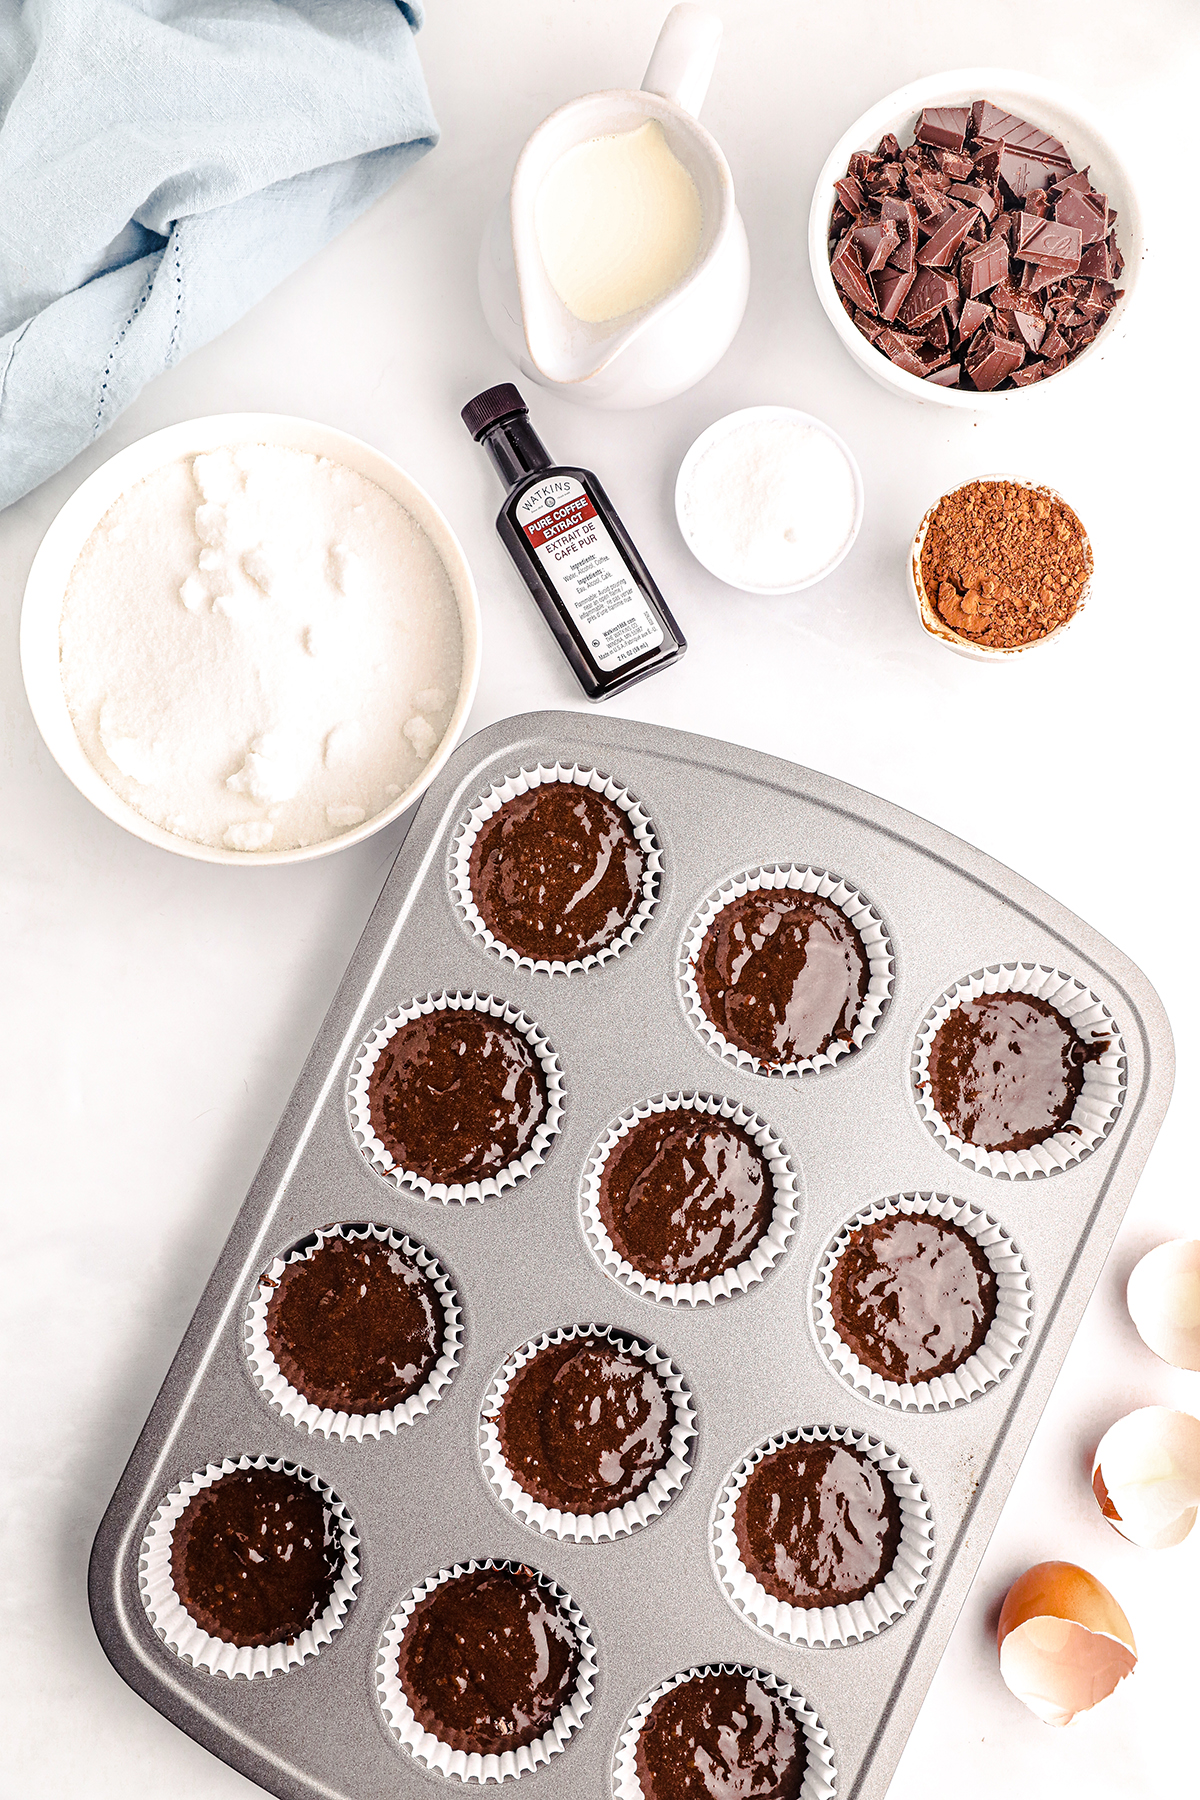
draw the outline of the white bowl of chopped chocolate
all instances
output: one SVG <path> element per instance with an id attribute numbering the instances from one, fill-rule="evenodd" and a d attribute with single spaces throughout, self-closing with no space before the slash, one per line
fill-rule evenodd
<path id="1" fill-rule="evenodd" d="M 967 482 L 943 495 L 924 515 L 911 543 L 909 586 L 924 631 L 964 656 L 985 662 L 1010 658 L 1060 636 L 1079 613 L 1087 597 L 1094 563 L 1088 534 L 1075 512 L 1053 488 L 1008 475 L 987 475 Z"/>
<path id="2" fill-rule="evenodd" d="M 817 182 L 809 220 L 809 259 L 821 303 L 845 347 L 864 370 L 884 385 L 915 399 L 977 410 L 1103 357 L 1120 333 L 1144 253 L 1140 210 L 1125 168 L 1098 127 L 1054 86 L 1022 73 L 971 68 L 924 78 L 887 96 L 855 122 L 833 148 Z"/>

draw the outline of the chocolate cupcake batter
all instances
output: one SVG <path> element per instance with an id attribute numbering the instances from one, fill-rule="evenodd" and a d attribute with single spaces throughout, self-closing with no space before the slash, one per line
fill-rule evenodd
<path id="1" fill-rule="evenodd" d="M 545 1347 L 517 1372 L 504 1396 L 496 1423 L 504 1458 L 517 1481 L 535 1500 L 550 1508 L 582 1515 L 609 1511 L 643 1492 L 668 1457 L 673 1405 L 663 1381 L 645 1360 L 605 1337 L 587 1335 Z"/>
<path id="2" fill-rule="evenodd" d="M 602 1166 L 598 1211 L 616 1251 L 643 1275 L 672 1284 L 708 1280 L 740 1264 L 767 1230 L 774 1208 L 773 1182 L 767 1160 L 748 1133 L 730 1120 L 684 1108 L 642 1118 L 616 1144 Z"/>
<path id="3" fill-rule="evenodd" d="M 531 1568 L 519 1564 L 477 1570 L 442 1583 L 417 1604 L 398 1646 L 398 1679 L 418 1721 L 441 1741 L 465 1753 L 496 1754 L 530 1744 L 546 1731 L 573 1691 L 579 1662 L 579 1646 L 570 1622 Z"/>
<path id="4" fill-rule="evenodd" d="M 332 1236 L 323 1240 L 305 1260 L 287 1263 L 268 1302 L 265 1323 L 267 1341 L 282 1373 L 297 1391 L 316 1406 L 356 1414 L 379 1412 L 401 1404 L 422 1386 L 437 1363 L 445 1319 L 433 1282 L 402 1252 L 379 1238 Z"/>
<path id="5" fill-rule="evenodd" d="M 261 1468 L 225 1474 L 190 1500 L 172 1532 L 171 1576 L 180 1601 L 199 1627 L 214 1637 L 244 1647 L 293 1642 L 328 1607 L 343 1561 L 335 1519 L 319 1493 L 293 1475 Z"/>
<path id="6" fill-rule="evenodd" d="M 970 1234 L 951 1221 L 901 1214 L 874 1221 L 855 1230 L 834 1269 L 830 1297 L 834 1325 L 843 1341 L 869 1370 L 895 1382 L 923 1382 L 948 1373 L 980 1349 L 995 1316 L 996 1279 L 984 1251 Z"/>
<path id="7" fill-rule="evenodd" d="M 766 1064 L 788 1064 L 825 1053 L 836 1038 L 850 1045 L 853 1029 L 870 980 L 868 955 L 859 934 L 841 909 L 821 897 L 791 890 L 775 891 L 752 889 L 720 910 L 704 936 L 694 972 L 703 1011 L 730 1043 Z"/>
<path id="8" fill-rule="evenodd" d="M 839 1442 L 800 1443 L 765 1455 L 753 1468 L 736 1502 L 734 1525 L 739 1552 L 746 1568 L 775 1598 L 800 1608 L 831 1606 L 862 1599 L 887 1573 L 895 1559 L 902 1531 L 899 1501 L 888 1477 L 858 1451 Z"/>
<path id="9" fill-rule="evenodd" d="M 677 1685 L 654 1704 L 636 1742 L 635 1766 L 645 1800 L 798 1800 L 807 1763 L 802 1728 L 793 1710 L 758 1680 L 737 1673 L 707 1672 Z"/>
<path id="10" fill-rule="evenodd" d="M 445 1008 L 403 1024 L 382 1049 L 368 1083 L 370 1118 L 375 1133 L 403 1170 L 442 1184 L 465 1183 L 496 1175 L 528 1149 L 549 1108 L 543 1068 L 527 1040 L 510 1025 L 481 1011 Z"/>
<path id="11" fill-rule="evenodd" d="M 945 1123 L 963 1141 L 990 1151 L 1013 1151 L 1030 1148 L 1066 1128 L 1084 1084 L 1087 1064 L 1097 1061 L 1109 1047 L 1106 1040 L 1087 1045 L 1047 1000 L 1021 993 L 1002 993 L 964 1002 L 953 1009 L 932 1039 L 925 1087 Z"/>
<path id="12" fill-rule="evenodd" d="M 570 961 L 596 951 L 615 939 L 638 910 L 645 859 L 624 810 L 602 794 L 572 782 L 553 781 L 506 801 L 482 826 L 470 852 L 469 867 L 472 896 L 483 922 L 501 943 L 534 960 Z"/>

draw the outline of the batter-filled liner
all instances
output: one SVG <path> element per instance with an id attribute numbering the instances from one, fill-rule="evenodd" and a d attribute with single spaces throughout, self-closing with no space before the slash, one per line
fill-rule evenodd
<path id="1" fill-rule="evenodd" d="M 493 785 L 473 807 L 457 831 L 450 856 L 450 886 L 461 915 L 478 940 L 515 966 L 552 975 L 575 973 L 603 965 L 621 953 L 644 930 L 656 907 L 661 885 L 662 855 L 648 813 L 625 787 L 592 767 L 555 764 L 526 769 Z M 471 854 L 482 827 L 510 800 L 543 787 L 548 783 L 570 783 L 603 796 L 623 812 L 643 859 L 634 912 L 609 941 L 585 954 L 566 958 L 535 958 L 505 943 L 482 919 L 472 890 Z"/>
<path id="2" fill-rule="evenodd" d="M 353 1137 L 372 1169 L 397 1187 L 414 1191 L 428 1199 L 462 1203 L 493 1198 L 533 1172 L 544 1160 L 561 1127 L 564 1099 L 564 1083 L 559 1059 L 541 1029 L 518 1008 L 495 997 L 473 991 L 428 995 L 392 1012 L 373 1028 L 352 1063 L 348 1092 L 348 1106 Z M 439 1010 L 475 1011 L 502 1021 L 524 1038 L 541 1070 L 548 1104 L 527 1148 L 496 1173 L 465 1182 L 445 1182 L 402 1168 L 377 1134 L 371 1122 L 370 1080 L 385 1045 L 405 1024 Z"/>
<path id="3" fill-rule="evenodd" d="M 926 1584 L 934 1553 L 932 1511 L 924 1490 L 907 1463 L 886 1444 L 864 1432 L 845 1427 L 817 1426 L 782 1432 L 751 1450 L 735 1468 L 719 1495 L 714 1512 L 711 1545 L 714 1566 L 723 1589 L 734 1608 L 764 1632 L 790 1642 L 822 1647 L 857 1643 L 877 1634 L 909 1610 Z M 769 1454 L 797 1444 L 840 1443 L 854 1450 L 890 1481 L 899 1505 L 901 1538 L 890 1568 L 864 1597 L 835 1605 L 806 1608 L 796 1607 L 770 1593 L 744 1564 L 734 1527 L 738 1499 L 752 1470 Z"/>
<path id="4" fill-rule="evenodd" d="M 658 1517 L 689 1476 L 697 1420 L 690 1392 L 679 1372 L 659 1348 L 629 1333 L 595 1323 L 563 1328 L 541 1335 L 513 1353 L 493 1378 L 481 1412 L 480 1449 L 490 1482 L 501 1500 L 523 1521 L 549 1536 L 576 1541 L 601 1542 L 627 1535 Z M 601 1338 L 642 1361 L 656 1374 L 667 1393 L 670 1413 L 668 1452 L 647 1487 L 621 1505 L 602 1512 L 574 1513 L 551 1507 L 529 1493 L 506 1461 L 497 1421 L 514 1376 L 543 1350 L 555 1345 L 586 1338 Z"/>
<path id="5" fill-rule="evenodd" d="M 586 1166 L 581 1187 L 581 1218 L 590 1249 L 608 1275 L 645 1297 L 678 1305 L 705 1305 L 746 1291 L 763 1279 L 784 1255 L 795 1228 L 803 1191 L 798 1167 L 775 1131 L 750 1109 L 729 1098 L 697 1093 L 674 1093 L 651 1099 L 627 1110 L 607 1127 Z M 722 1273 L 701 1281 L 671 1282 L 642 1272 L 623 1256 L 610 1236 L 601 1212 L 601 1186 L 605 1165 L 614 1148 L 643 1119 L 670 1112 L 690 1112 L 731 1121 L 755 1143 L 769 1168 L 773 1191 L 773 1208 L 765 1230 L 738 1264 Z"/>
<path id="6" fill-rule="evenodd" d="M 879 1026 L 891 993 L 894 973 L 893 949 L 879 913 L 860 892 L 834 873 L 796 864 L 773 864 L 737 874 L 704 899 L 684 932 L 678 975 L 680 994 L 686 1015 L 705 1044 L 732 1065 L 766 1076 L 793 1077 L 826 1070 L 862 1046 Z M 848 1036 L 834 1036 L 823 1051 L 791 1061 L 765 1060 L 730 1040 L 706 1011 L 695 971 L 710 929 L 726 907 L 757 890 L 815 896 L 843 913 L 858 936 L 866 962 L 867 980 Z"/>
<path id="7" fill-rule="evenodd" d="M 902 1410 L 929 1412 L 961 1406 L 997 1384 L 1012 1368 L 1029 1336 L 1033 1306 L 1031 1282 L 1021 1255 L 1010 1237 L 989 1215 L 964 1201 L 931 1193 L 912 1193 L 878 1201 L 847 1220 L 823 1254 L 814 1279 L 813 1316 L 818 1342 L 839 1374 L 857 1393 Z M 865 1365 L 838 1333 L 831 1305 L 831 1290 L 837 1265 L 854 1232 L 884 1219 L 902 1217 L 942 1219 L 955 1225 L 975 1240 L 990 1265 L 997 1286 L 991 1323 L 980 1347 L 946 1373 L 921 1381 L 896 1381 Z"/>
<path id="8" fill-rule="evenodd" d="M 419 1584 L 390 1619 L 378 1649 L 376 1684 L 380 1707 L 395 1737 L 423 1766 L 445 1776 L 482 1784 L 519 1778 L 564 1750 L 590 1710 L 597 1669 L 595 1647 L 591 1632 L 572 1596 L 548 1576 L 536 1571 L 538 1583 L 572 1627 L 579 1655 L 573 1691 L 546 1731 L 529 1744 L 499 1753 L 482 1754 L 453 1748 L 421 1725 L 399 1680 L 397 1663 L 400 1641 L 420 1601 L 444 1583 L 482 1569 L 515 1569 L 523 1566 L 510 1559 L 484 1558 L 454 1565 Z"/>
<path id="9" fill-rule="evenodd" d="M 152 1627 L 169 1648 L 195 1668 L 230 1677 L 268 1677 L 301 1664 L 316 1656 L 341 1628 L 361 1580 L 358 1533 L 346 1508 L 330 1486 L 302 1467 L 283 1458 L 241 1456 L 212 1463 L 171 1490 L 158 1505 L 142 1543 L 139 1558 L 139 1591 Z M 291 1641 L 245 1647 L 210 1634 L 198 1624 L 179 1597 L 172 1574 L 172 1546 L 174 1529 L 196 1495 L 233 1473 L 252 1470 L 267 1470 L 292 1476 L 317 1492 L 333 1517 L 339 1535 L 342 1566 L 327 1605 L 310 1626 Z"/>
<path id="10" fill-rule="evenodd" d="M 1126 1084 L 1126 1059 L 1121 1036 L 1108 1009 L 1089 988 L 1058 970 L 1043 965 L 1014 963 L 990 966 L 959 981 L 935 1002 L 922 1022 L 913 1051 L 912 1078 L 918 1112 L 934 1138 L 957 1159 L 979 1172 L 1012 1180 L 1060 1173 L 1085 1159 L 1105 1140 L 1121 1108 Z M 955 1008 L 985 995 L 1026 994 L 1047 1002 L 1086 1046 L 1105 1045 L 1101 1055 L 1085 1065 L 1083 1084 L 1071 1114 L 1061 1129 L 1030 1147 L 1011 1150 L 991 1150 L 961 1139 L 934 1106 L 929 1075 L 930 1052 L 937 1033 Z"/>
<path id="11" fill-rule="evenodd" d="M 373 1224 L 332 1224 L 274 1259 L 258 1285 L 247 1312 L 244 1341 L 251 1372 L 271 1405 L 287 1419 L 311 1432 L 356 1441 L 393 1433 L 425 1414 L 450 1384 L 460 1357 L 462 1340 L 461 1311 L 455 1290 L 445 1270 L 421 1244 L 394 1228 Z M 421 1272 L 433 1287 L 441 1309 L 442 1326 L 436 1362 L 417 1389 L 405 1399 L 385 1409 L 369 1412 L 347 1411 L 319 1405 L 295 1387 L 279 1367 L 267 1333 L 268 1306 L 275 1286 L 286 1267 L 309 1259 L 324 1242 L 335 1237 L 351 1242 L 373 1242 L 391 1247 Z"/>

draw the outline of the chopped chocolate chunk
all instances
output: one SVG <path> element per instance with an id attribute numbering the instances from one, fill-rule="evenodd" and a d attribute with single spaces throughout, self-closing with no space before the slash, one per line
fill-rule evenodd
<path id="1" fill-rule="evenodd" d="M 952 182 L 968 180 L 974 171 L 973 157 L 948 150 L 941 152 L 939 160 L 942 171 Z"/>
<path id="2" fill-rule="evenodd" d="M 961 370 L 958 364 L 949 364 L 937 370 L 930 372 L 925 378 L 936 385 L 948 387 L 956 387 L 960 385 Z"/>
<path id="3" fill-rule="evenodd" d="M 1032 314 L 1020 309 L 1013 316 L 1018 331 L 1030 352 L 1037 352 L 1047 331 L 1047 321 L 1039 314 Z"/>
<path id="4" fill-rule="evenodd" d="M 950 217 L 943 222 L 918 253 L 917 260 L 922 265 L 936 267 L 948 267 L 977 215 L 974 208 L 964 207 L 952 209 Z"/>
<path id="5" fill-rule="evenodd" d="M 865 203 L 862 188 L 858 180 L 849 175 L 834 184 L 842 204 L 848 213 L 856 217 L 862 212 Z"/>
<path id="6" fill-rule="evenodd" d="M 955 283 L 951 277 L 942 275 L 931 269 L 921 268 L 900 310 L 898 322 L 911 328 L 917 328 L 935 316 L 955 292 Z"/>
<path id="7" fill-rule="evenodd" d="M 875 310 L 875 298 L 862 266 L 860 255 L 851 234 L 847 234 L 832 258 L 831 266 L 835 279 L 855 303 L 869 310 Z"/>
<path id="8" fill-rule="evenodd" d="M 909 334 L 891 329 L 887 329 L 879 334 L 876 343 L 896 366 L 918 377 L 923 377 L 929 372 L 920 354 L 922 346 L 919 339 L 913 338 Z"/>
<path id="9" fill-rule="evenodd" d="M 889 265 L 877 272 L 873 278 L 878 299 L 878 309 L 883 319 L 889 322 L 895 321 L 902 305 L 916 279 L 915 270 L 902 271 Z"/>
<path id="10" fill-rule="evenodd" d="M 1067 190 L 1054 204 L 1054 217 L 1057 223 L 1080 227 L 1082 246 L 1088 246 L 1104 238 L 1107 229 L 1105 196 L 1090 193 L 1082 194 L 1074 190 Z"/>
<path id="11" fill-rule="evenodd" d="M 991 391 L 1023 363 L 1025 353 L 1022 345 L 1011 339 L 999 336 L 994 330 L 983 329 L 972 341 L 964 367 L 977 391 Z"/>
<path id="12" fill-rule="evenodd" d="M 981 325 L 992 317 L 992 308 L 979 299 L 968 299 L 963 302 L 957 328 L 959 342 L 967 343 Z"/>
<path id="13" fill-rule="evenodd" d="M 1035 190 L 1046 187 L 1052 182 L 1055 172 L 1055 164 L 1042 162 L 1027 154 L 1005 148 L 1000 155 L 997 171 L 1001 184 L 1006 187 L 1015 200 L 1022 201 Z"/>
<path id="14" fill-rule="evenodd" d="M 1058 140 L 1027 121 L 993 106 L 989 101 L 974 103 L 972 118 L 976 143 L 983 148 L 1002 143 L 1006 153 L 1013 153 L 1040 162 L 1072 170 L 1071 160 L 1063 144 Z"/>
<path id="15" fill-rule="evenodd" d="M 1001 238 L 993 238 L 964 252 L 959 265 L 959 275 L 965 294 L 973 300 L 1007 276 L 1009 259 L 1008 244 Z"/>
<path id="16" fill-rule="evenodd" d="M 956 182 L 951 186 L 950 193 L 953 197 L 963 200 L 975 208 L 989 222 L 994 219 L 999 208 L 999 200 L 990 188 L 964 182 Z"/>
<path id="17" fill-rule="evenodd" d="M 855 228 L 851 235 L 868 274 L 880 269 L 887 261 L 899 242 L 899 229 L 895 220 L 882 220 L 876 223 Z"/>
<path id="18" fill-rule="evenodd" d="M 946 148 L 956 152 L 962 150 L 970 118 L 970 109 L 966 107 L 951 108 L 927 108 L 922 111 L 915 132 L 916 139 L 920 142 Z"/>
<path id="19" fill-rule="evenodd" d="M 1023 212 L 1018 220 L 1018 233 L 1014 253 L 1017 259 L 1053 268 L 1063 274 L 1072 274 L 1078 269 L 1082 247 L 1080 227 L 1047 219 L 1039 219 Z"/>
<path id="20" fill-rule="evenodd" d="M 899 235 L 898 243 L 888 259 L 893 266 L 907 272 L 912 271 L 915 265 L 915 251 L 918 238 L 918 223 L 916 207 L 911 200 L 900 200 L 888 196 L 881 203 L 881 220 L 895 222 Z"/>

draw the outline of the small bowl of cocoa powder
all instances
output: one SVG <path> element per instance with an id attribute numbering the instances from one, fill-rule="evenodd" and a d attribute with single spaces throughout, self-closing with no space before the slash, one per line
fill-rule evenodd
<path id="1" fill-rule="evenodd" d="M 1074 511 L 1054 489 L 1003 474 L 974 479 L 947 493 L 927 511 L 913 539 L 909 567 L 910 588 L 924 629 L 964 656 L 990 661 L 1010 657 L 1061 635 L 1084 605 L 1094 565 L 1088 534 Z"/>

